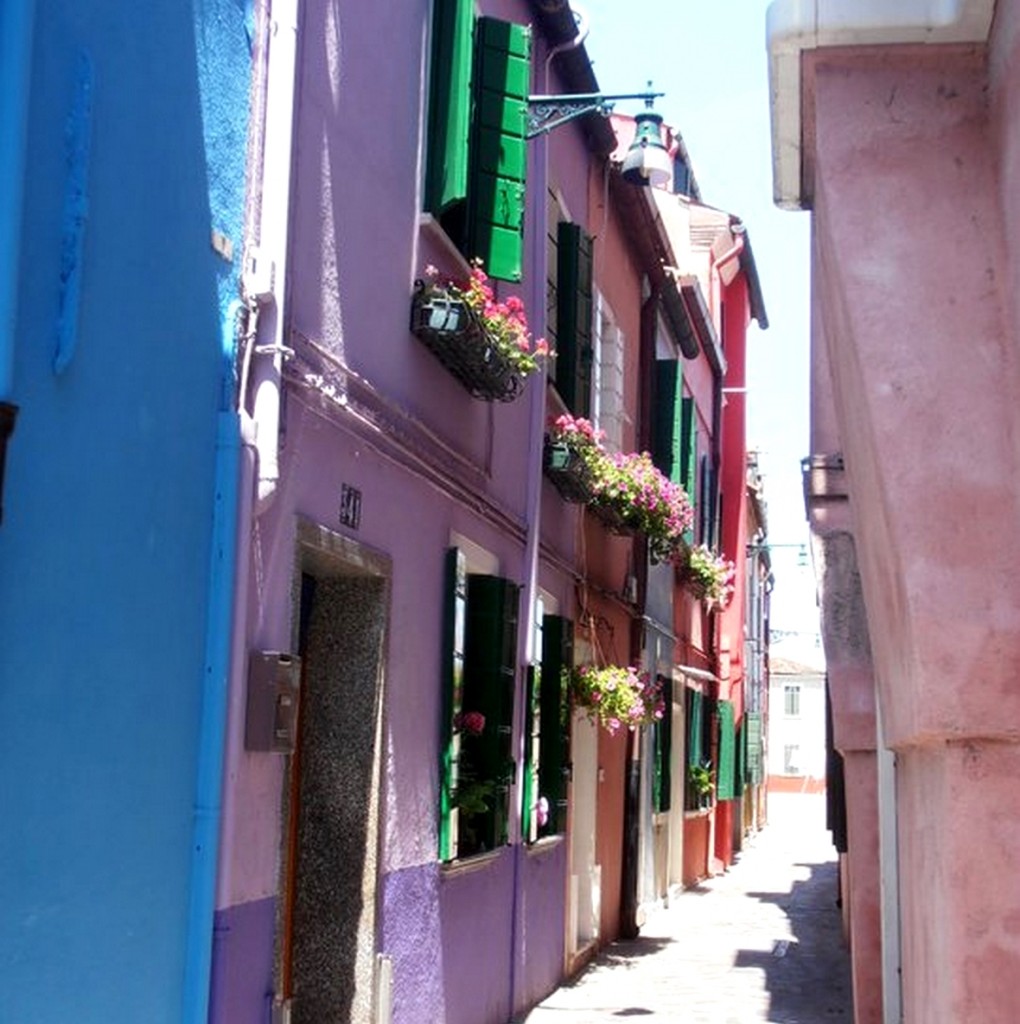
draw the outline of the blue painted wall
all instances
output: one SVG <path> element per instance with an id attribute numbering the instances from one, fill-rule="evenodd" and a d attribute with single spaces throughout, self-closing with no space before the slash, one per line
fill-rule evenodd
<path id="1" fill-rule="evenodd" d="M 9 449 L 0 552 L 0 801 L 5 820 L 0 846 L 0 1020 L 37 1024 L 180 1021 L 196 758 L 205 640 L 217 412 L 225 389 L 220 324 L 235 288 L 241 246 L 250 59 L 243 0 L 155 0 L 135 5 L 113 0 L 37 0 L 13 396 L 21 411 Z M 81 253 L 81 297 L 74 357 L 62 375 L 53 374 L 68 170 L 64 143 L 81 51 L 93 67 L 91 144 L 87 180 L 88 217 Z M 214 252 L 210 240 L 214 228 L 234 241 L 233 265 Z"/>

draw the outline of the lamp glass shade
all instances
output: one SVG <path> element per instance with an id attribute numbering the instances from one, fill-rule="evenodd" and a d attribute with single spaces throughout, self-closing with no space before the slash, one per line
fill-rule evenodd
<path id="1" fill-rule="evenodd" d="M 642 186 L 659 186 L 667 184 L 672 180 L 674 171 L 672 159 L 662 142 L 660 130 L 662 119 L 660 115 L 652 111 L 643 111 L 635 117 L 635 137 L 622 164 L 622 176 L 631 184 Z"/>

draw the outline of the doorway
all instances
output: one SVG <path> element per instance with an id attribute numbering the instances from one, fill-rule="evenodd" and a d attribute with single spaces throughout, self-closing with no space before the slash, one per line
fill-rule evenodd
<path id="1" fill-rule="evenodd" d="M 377 946 L 377 892 L 381 778 L 382 688 L 388 601 L 388 575 L 373 570 L 357 545 L 330 533 L 330 550 L 304 547 L 301 551 L 299 585 L 295 594 L 297 647 L 302 660 L 302 682 L 297 744 L 285 784 L 283 877 L 279 951 L 279 989 L 292 1024 L 323 1024 L 329 1020 L 365 1024 L 372 1020 L 373 987 Z"/>

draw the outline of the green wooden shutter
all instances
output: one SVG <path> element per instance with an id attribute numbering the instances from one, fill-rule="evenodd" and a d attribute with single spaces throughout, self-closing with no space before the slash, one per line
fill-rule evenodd
<path id="1" fill-rule="evenodd" d="M 680 361 L 674 359 L 656 360 L 656 380 L 653 434 L 653 462 L 660 471 L 673 482 L 683 485 L 682 468 L 682 373 Z"/>
<path id="2" fill-rule="evenodd" d="M 730 800 L 734 798 L 735 754 L 736 747 L 735 738 L 735 724 L 733 704 L 729 701 L 719 701 L 717 707 L 719 726 L 719 745 L 717 775 L 717 800 Z"/>
<path id="3" fill-rule="evenodd" d="M 468 257 L 481 259 L 488 274 L 497 279 L 520 282 L 522 275 L 523 240 L 527 151 L 526 136 L 527 104 L 530 87 L 530 31 L 527 27 L 483 16 L 476 24 L 473 137 L 469 186 Z"/>
<path id="4" fill-rule="evenodd" d="M 589 417 L 591 401 L 593 293 L 592 286 L 593 239 L 576 224 L 561 221 L 558 226 L 557 269 L 557 335 L 556 386 L 563 401 L 575 416 Z"/>
<path id="5" fill-rule="evenodd" d="M 464 658 L 466 593 L 466 571 L 464 553 L 452 547 L 447 554 L 444 610 L 443 659 L 442 671 L 443 705 L 441 732 L 439 855 L 443 861 L 457 857 L 457 844 L 452 824 L 453 799 L 458 780 L 457 775 L 460 752 L 460 737 L 454 732 L 453 722 L 462 709 Z"/>
<path id="6" fill-rule="evenodd" d="M 470 825 L 477 849 L 491 849 L 506 842 L 509 792 L 513 771 L 511 747 L 516 666 L 518 599 L 519 589 L 516 584 L 496 576 L 468 575 L 464 665 L 463 710 L 481 712 L 486 719 L 482 736 L 463 735 L 461 768 L 467 770 L 472 777 L 492 786 L 487 814 L 476 816 Z"/>
<path id="7" fill-rule="evenodd" d="M 569 755 L 569 718 L 568 693 L 565 671 L 573 665 L 573 622 L 569 619 L 554 615 L 545 615 L 543 619 L 543 649 L 541 655 L 540 708 L 541 723 L 540 744 L 539 795 L 546 798 L 549 808 L 548 822 L 542 830 L 544 835 L 566 831 L 567 803 L 567 783 Z"/>
<path id="8" fill-rule="evenodd" d="M 682 397 L 680 409 L 680 483 L 686 492 L 695 514 L 693 522 L 697 522 L 697 500 L 696 495 L 697 437 L 696 407 L 693 397 Z M 685 532 L 685 540 L 691 544 L 694 539 L 693 527 Z"/>
<path id="9" fill-rule="evenodd" d="M 433 9 L 426 185 L 426 208 L 438 217 L 447 212 L 455 204 L 466 199 L 468 192 L 469 137 L 471 121 L 471 94 L 474 41 L 474 0 L 434 0 Z"/>
<path id="10" fill-rule="evenodd" d="M 687 760 L 689 765 L 700 765 L 703 760 L 703 696 L 699 691 L 687 689 Z"/>
<path id="11" fill-rule="evenodd" d="M 746 779 L 746 729 L 743 719 L 736 727 L 736 758 L 734 784 L 734 797 L 739 798 L 743 796 Z"/>
<path id="12" fill-rule="evenodd" d="M 540 734 L 541 722 L 539 695 L 540 669 L 535 665 L 529 665 L 527 669 L 525 689 L 526 724 L 525 747 L 525 769 L 523 773 L 523 785 L 521 814 L 522 832 L 526 842 L 534 842 L 538 837 L 538 826 L 533 813 L 540 790 L 540 759 L 543 751 Z"/>
<path id="13" fill-rule="evenodd" d="M 672 720 L 672 681 L 669 677 L 659 676 L 659 683 L 662 688 L 663 701 L 665 706 L 663 718 L 655 723 L 653 730 L 653 753 L 654 763 L 653 786 L 653 809 L 660 813 L 668 811 L 671 806 L 672 781 L 671 776 Z"/>
<path id="14" fill-rule="evenodd" d="M 760 785 L 763 780 L 761 715 L 757 712 L 749 712 L 745 715 L 747 732 L 747 762 L 748 780 L 751 785 Z"/>

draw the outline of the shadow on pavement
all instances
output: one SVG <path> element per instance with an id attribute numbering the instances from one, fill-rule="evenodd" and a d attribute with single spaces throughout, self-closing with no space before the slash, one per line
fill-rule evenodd
<path id="1" fill-rule="evenodd" d="M 831 862 L 822 864 L 801 864 L 810 871 L 808 878 L 794 882 L 790 892 L 748 892 L 746 896 L 779 906 L 789 920 L 793 940 L 777 940 L 771 951 L 739 950 L 734 962 L 738 968 L 756 967 L 763 971 L 770 1002 L 768 1019 L 771 1024 L 823 1024 L 827 1021 L 853 1021 L 849 954 L 843 937 L 841 917 L 837 903 L 839 892 L 837 865 Z"/>

